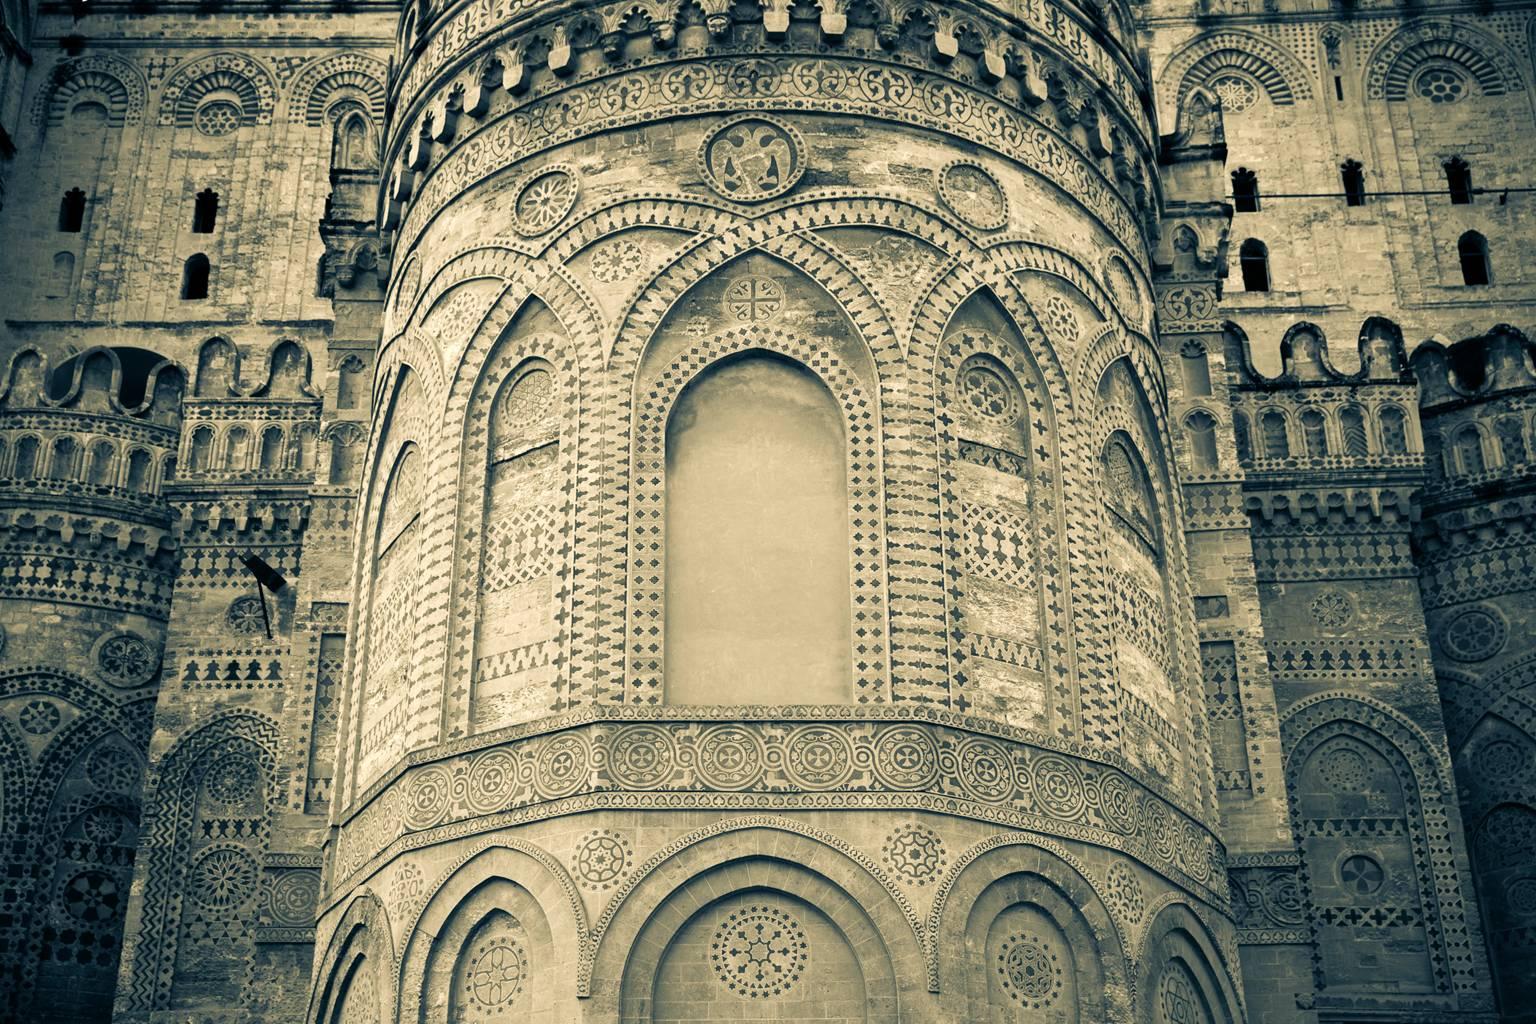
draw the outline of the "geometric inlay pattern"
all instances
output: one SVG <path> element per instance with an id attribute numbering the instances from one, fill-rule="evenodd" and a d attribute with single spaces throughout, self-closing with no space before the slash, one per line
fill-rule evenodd
<path id="1" fill-rule="evenodd" d="M 803 971 L 809 959 L 809 944 L 802 926 L 786 912 L 770 906 L 753 904 L 733 912 L 720 922 L 711 941 L 710 956 L 717 977 L 730 991 L 753 998 L 777 997 L 788 991 Z"/>

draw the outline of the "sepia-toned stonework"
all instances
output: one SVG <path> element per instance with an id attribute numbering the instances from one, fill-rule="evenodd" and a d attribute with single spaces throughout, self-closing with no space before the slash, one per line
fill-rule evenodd
<path id="1" fill-rule="evenodd" d="M 1533 192 L 1536 5 L 1503 3 L 749 0 L 28 4 L 0 5 L 0 882 L 0 1022 L 983 1022 L 1078 1024 L 1515 1024 L 1536 1021 L 1536 349 Z M 263 590 L 254 558 L 286 581 Z"/>

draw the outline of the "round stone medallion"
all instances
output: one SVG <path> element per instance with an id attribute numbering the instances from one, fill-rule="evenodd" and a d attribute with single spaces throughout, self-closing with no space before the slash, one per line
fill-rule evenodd
<path id="1" fill-rule="evenodd" d="M 710 958 L 717 977 L 730 991 L 753 998 L 778 997 L 789 991 L 804 969 L 809 959 L 809 942 L 801 925 L 785 911 L 766 905 L 752 904 L 731 913 L 718 925 L 711 941 Z"/>
<path id="2" fill-rule="evenodd" d="M 1223 113 L 1239 113 L 1252 107 L 1259 97 L 1259 88 L 1251 79 L 1231 72 L 1213 77 L 1206 86 L 1220 99 Z"/>
<path id="3" fill-rule="evenodd" d="M 1045 1009 L 1055 1001 L 1063 986 L 1063 972 L 1052 944 L 1047 940 L 1029 934 L 1017 934 L 1011 936 L 1002 943 L 997 958 L 997 966 L 1003 989 L 1015 1000 L 1033 1009 Z"/>
<path id="4" fill-rule="evenodd" d="M 844 732 L 834 729 L 815 725 L 803 727 L 792 734 L 787 744 L 785 766 L 788 776 L 798 784 L 809 789 L 824 789 L 834 787 L 846 781 L 853 769 L 853 755 Z"/>
<path id="5" fill-rule="evenodd" d="M 226 614 L 226 621 L 231 632 L 241 637 L 266 636 L 269 620 L 262 608 L 261 599 L 249 594 L 235 599 L 230 605 Z"/>
<path id="6" fill-rule="evenodd" d="M 1340 864 L 1338 870 L 1340 882 L 1347 892 L 1359 896 L 1372 895 L 1382 888 L 1386 878 L 1384 870 L 1379 862 L 1372 857 L 1362 854 L 1355 854 L 1344 859 Z"/>
<path id="7" fill-rule="evenodd" d="M 775 118 L 753 114 L 729 121 L 708 135 L 701 146 L 698 157 L 700 170 L 710 187 L 724 198 L 739 202 L 759 202 L 785 194 L 797 184 L 806 171 L 805 146 L 798 130 L 788 123 Z"/>
<path id="8" fill-rule="evenodd" d="M 1459 661 L 1470 662 L 1487 660 L 1502 651 L 1507 638 L 1507 627 L 1501 614 L 1492 606 L 1479 606 L 1462 611 L 1446 624 L 1442 633 L 1442 646 L 1446 654 Z"/>
<path id="9" fill-rule="evenodd" d="M 887 864 L 900 876 L 914 885 L 921 886 L 937 881 L 947 863 L 946 851 L 940 836 L 932 830 L 912 822 L 898 828 L 889 834 L 882 849 Z"/>
<path id="10" fill-rule="evenodd" d="M 135 791 L 140 777 L 140 766 L 132 754 L 118 746 L 105 746 L 97 749 L 89 757 L 86 764 L 86 776 L 98 787 L 107 791 L 125 793 Z"/>
<path id="11" fill-rule="evenodd" d="M 610 830 L 596 830 L 586 835 L 578 844 L 572 858 L 572 872 L 583 885 L 598 890 L 606 889 L 617 883 L 628 868 L 631 857 L 629 842 L 621 833 Z"/>
<path id="12" fill-rule="evenodd" d="M 60 895 L 60 901 L 69 915 L 86 924 L 99 924 L 116 919 L 122 896 L 116 881 L 104 872 L 93 870 L 88 870 L 74 876 L 65 885 Z"/>
<path id="13" fill-rule="evenodd" d="M 270 903 L 273 919 L 276 924 L 293 927 L 313 926 L 319 890 L 317 874 L 311 871 L 289 871 L 279 876 L 271 888 Z"/>
<path id="14" fill-rule="evenodd" d="M 1336 792 L 1360 792 L 1370 781 L 1371 772 L 1365 758 L 1357 751 L 1345 748 L 1336 748 L 1323 754 L 1318 763 L 1318 775 L 1325 784 Z"/>
<path id="15" fill-rule="evenodd" d="M 113 685 L 126 688 L 143 685 L 152 678 L 158 666 L 158 661 L 149 643 L 139 635 L 125 630 L 105 636 L 98 641 L 96 649 L 97 670 L 102 678 Z"/>
<path id="16" fill-rule="evenodd" d="M 45 735 L 54 731 L 58 726 L 62 717 L 58 707 L 50 701 L 40 699 L 30 701 L 23 707 L 18 716 L 19 723 L 24 731 L 33 735 Z"/>
<path id="17" fill-rule="evenodd" d="M 965 362 L 959 373 L 957 390 L 964 409 L 979 419 L 1000 425 L 1010 425 L 1018 419 L 1021 407 L 1020 397 L 1011 375 L 1000 363 L 988 356 L 975 356 Z"/>
<path id="18" fill-rule="evenodd" d="M 500 936 L 489 940 L 477 947 L 466 970 L 465 987 L 472 1001 L 493 1013 L 499 1012 L 516 1001 L 523 988 L 528 972 L 527 956 L 520 945 L 510 937 Z"/>
<path id="19" fill-rule="evenodd" d="M 992 174 L 980 165 L 971 161 L 959 160 L 949 164 L 939 173 L 939 197 L 962 221 L 979 230 L 996 230 L 1005 226 L 1008 219 L 1008 207 L 1006 195 Z"/>
<path id="20" fill-rule="evenodd" d="M 240 126 L 242 115 L 241 108 L 231 100 L 216 99 L 206 103 L 197 109 L 193 116 L 193 122 L 198 131 L 205 135 L 215 137 L 225 136 L 234 133 Z"/>
<path id="21" fill-rule="evenodd" d="M 1334 589 L 1328 589 L 1317 595 L 1309 605 L 1309 610 L 1314 620 L 1321 626 L 1332 629 L 1342 628 L 1353 619 L 1354 611 L 1352 602 L 1345 592 Z"/>
<path id="22" fill-rule="evenodd" d="M 188 893 L 207 910 L 218 912 L 229 910 L 245 902 L 253 892 L 257 883 L 258 873 L 257 865 L 245 850 L 234 847 L 220 847 L 209 851 L 193 865 Z"/>
<path id="23" fill-rule="evenodd" d="M 513 209 L 513 225 L 519 233 L 530 237 L 545 234 L 561 223 L 575 206 L 579 193 L 579 178 L 574 166 L 556 164 L 544 168 L 528 176 L 517 189 Z"/>

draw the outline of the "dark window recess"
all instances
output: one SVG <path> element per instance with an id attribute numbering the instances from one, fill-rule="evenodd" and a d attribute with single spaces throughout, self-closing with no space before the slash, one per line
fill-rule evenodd
<path id="1" fill-rule="evenodd" d="M 1488 243 L 1484 236 L 1473 230 L 1462 235 L 1458 242 L 1458 249 L 1464 285 L 1471 286 L 1488 285 L 1491 281 L 1491 272 Z"/>
<path id="2" fill-rule="evenodd" d="M 1344 162 L 1341 166 L 1341 172 L 1344 191 L 1347 206 L 1356 207 L 1366 205 L 1366 195 L 1363 165 L 1358 161 L 1352 159 Z"/>
<path id="3" fill-rule="evenodd" d="M 1473 200 L 1473 187 L 1470 166 L 1461 157 L 1454 157 L 1443 164 L 1452 204 L 1470 204 Z"/>
<path id="4" fill-rule="evenodd" d="M 75 188 L 65 193 L 61 201 L 58 222 L 58 230 L 62 232 L 78 233 L 82 231 L 86 202 L 86 195 L 81 189 Z"/>
<path id="5" fill-rule="evenodd" d="M 193 223 L 192 229 L 194 233 L 212 233 L 216 223 L 219 205 L 219 194 L 210 189 L 198 193 L 195 201 Z"/>
<path id="6" fill-rule="evenodd" d="M 1248 239 L 1240 247 L 1240 268 L 1245 292 L 1265 292 L 1270 290 L 1270 279 L 1267 248 L 1260 240 Z"/>
<path id="7" fill-rule="evenodd" d="M 199 253 L 188 258 L 184 265 L 181 293 L 181 299 L 186 300 L 204 299 L 208 296 L 210 265 L 206 255 Z"/>
<path id="8" fill-rule="evenodd" d="M 1240 166 L 1232 175 L 1234 205 L 1237 212 L 1258 212 L 1260 207 L 1258 186 L 1256 172 Z"/>

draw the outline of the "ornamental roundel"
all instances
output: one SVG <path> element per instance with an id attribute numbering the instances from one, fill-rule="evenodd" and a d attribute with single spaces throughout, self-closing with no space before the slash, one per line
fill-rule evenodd
<path id="1" fill-rule="evenodd" d="M 1260 91 L 1258 85 L 1251 79 L 1243 75 L 1232 73 L 1223 73 L 1206 82 L 1206 86 L 1220 99 L 1223 113 L 1237 113 L 1250 109 L 1258 99 Z"/>
<path id="2" fill-rule="evenodd" d="M 513 225 L 518 232 L 529 237 L 545 234 L 560 224 L 573 209 L 579 196 L 580 182 L 575 168 L 565 164 L 556 164 L 541 169 L 526 177 L 517 189 L 513 209 Z"/>
<path id="3" fill-rule="evenodd" d="M 853 770 L 853 753 L 846 735 L 841 730 L 813 725 L 800 728 L 791 735 L 786 745 L 785 768 L 789 777 L 802 787 L 810 789 L 829 789 L 845 783 Z"/>
<path id="4" fill-rule="evenodd" d="M 957 377 L 957 391 L 963 410 L 981 420 L 1004 426 L 1017 422 L 1021 409 L 1021 398 L 1012 374 L 997 361 L 988 356 L 979 355 L 969 358 L 961 368 Z"/>
<path id="5" fill-rule="evenodd" d="M 1129 266 L 1125 259 L 1117 253 L 1111 253 L 1105 262 L 1103 270 L 1104 285 L 1115 305 L 1129 321 L 1138 323 L 1144 318 L 1145 306 L 1141 291 Z"/>
<path id="6" fill-rule="evenodd" d="M 119 687 L 135 687 L 147 683 L 153 676 L 157 667 L 157 660 L 149 643 L 137 634 L 125 630 L 107 636 L 97 642 L 96 659 L 98 673 L 106 682 Z"/>
<path id="7" fill-rule="evenodd" d="M 98 845 L 108 845 L 116 842 L 123 836 L 125 829 L 125 821 L 122 815 L 108 807 L 96 807 L 81 818 L 81 830 L 89 841 Z"/>
<path id="8" fill-rule="evenodd" d="M 771 278 L 756 276 L 740 277 L 731 282 L 726 289 L 722 301 L 726 315 L 734 322 L 753 324 L 765 323 L 776 318 L 785 306 L 785 296 L 781 285 Z"/>
<path id="9" fill-rule="evenodd" d="M 698 156 L 699 167 L 709 186 L 722 197 L 739 202 L 759 202 L 777 197 L 791 190 L 804 175 L 807 166 L 803 138 L 793 126 L 776 118 L 753 114 L 732 120 L 710 133 L 701 144 Z"/>
<path id="10" fill-rule="evenodd" d="M 508 936 L 498 936 L 479 945 L 472 953 L 464 978 L 464 989 L 471 1001 L 492 1013 L 500 1013 L 512 1005 L 522 991 L 528 975 L 527 956 L 520 944 Z"/>
<path id="11" fill-rule="evenodd" d="M 196 902 L 208 910 L 216 912 L 234 909 L 246 902 L 254 892 L 258 877 L 258 868 L 253 858 L 243 849 L 231 846 L 210 849 L 193 865 L 188 892 Z"/>
<path id="12" fill-rule="evenodd" d="M 62 717 L 58 707 L 50 701 L 38 699 L 30 701 L 21 709 L 18 718 L 21 728 L 26 732 L 33 735 L 45 735 L 54 731 L 60 723 Z"/>
<path id="13" fill-rule="evenodd" d="M 86 775 L 98 788 L 109 791 L 125 793 L 132 792 L 137 788 L 140 777 L 140 766 L 134 756 L 119 746 L 103 746 L 95 750 L 88 759 L 86 765 Z"/>
<path id="14" fill-rule="evenodd" d="M 1052 755 L 1047 755 L 1036 760 L 1031 767 L 1033 786 L 1040 807 L 1046 812 L 1060 818 L 1074 819 L 1080 815 L 1085 806 L 1085 795 L 1082 779 L 1076 767 L 1065 759 Z"/>
<path id="15" fill-rule="evenodd" d="M 651 726 L 639 726 L 625 729 L 614 738 L 608 757 L 608 764 L 616 782 L 636 788 L 651 788 L 665 781 L 673 770 L 674 760 L 670 737 L 664 730 Z"/>
<path id="16" fill-rule="evenodd" d="M 250 758 L 237 754 L 224 756 L 210 768 L 205 780 L 205 788 L 208 795 L 214 801 L 227 807 L 237 807 L 249 801 L 256 792 L 260 783 L 259 768 Z"/>
<path id="17" fill-rule="evenodd" d="M 1446 65 L 1433 65 L 1424 71 L 1415 79 L 1413 89 L 1416 95 L 1435 104 L 1448 104 L 1457 102 L 1467 96 L 1466 79 L 1456 71 Z"/>
<path id="18" fill-rule="evenodd" d="M 638 274 L 644 262 L 644 252 L 640 245 L 631 239 L 619 239 L 605 245 L 594 252 L 591 262 L 592 276 L 601 283 L 613 284 L 628 280 Z"/>
<path id="19" fill-rule="evenodd" d="M 604 891 L 616 884 L 627 871 L 632 859 L 630 844 L 623 834 L 612 830 L 596 830 L 584 836 L 577 845 L 571 859 L 572 873 L 586 887 Z"/>
<path id="20" fill-rule="evenodd" d="M 1473 761 L 1474 770 L 1481 780 L 1492 786 L 1500 786 L 1512 782 L 1525 772 L 1529 766 L 1529 759 L 1526 751 L 1514 742 L 1506 739 L 1498 739 L 1487 743 L 1475 754 Z"/>
<path id="21" fill-rule="evenodd" d="M 1310 613 L 1317 624 L 1326 628 L 1334 629 L 1341 628 L 1351 622 L 1354 616 L 1354 607 L 1348 595 L 1338 589 L 1328 589 L 1317 595 L 1309 605 Z"/>
<path id="22" fill-rule="evenodd" d="M 1338 870 L 1339 881 L 1347 893 L 1357 896 L 1372 896 L 1381 889 L 1386 879 L 1386 874 L 1381 864 L 1372 857 L 1362 854 L 1355 854 L 1345 858 L 1339 865 Z"/>
<path id="23" fill-rule="evenodd" d="M 938 879 L 947 863 L 946 849 L 940 836 L 932 830 L 915 823 L 910 823 L 897 828 L 890 833 L 882 848 L 885 861 L 902 878 L 914 885 L 923 886 Z"/>
<path id="24" fill-rule="evenodd" d="M 121 904 L 122 894 L 115 879 L 103 872 L 96 870 L 87 870 L 76 875 L 66 882 L 60 893 L 60 902 L 71 917 L 87 924 L 100 924 L 115 920 Z"/>
<path id="25" fill-rule="evenodd" d="M 319 881 L 317 872 L 300 870 L 284 872 L 273 882 L 270 892 L 270 907 L 274 924 L 292 927 L 310 927 L 314 924 L 319 891 Z"/>
<path id="26" fill-rule="evenodd" d="M 1174 962 L 1167 965 L 1159 982 L 1156 1000 L 1159 1024 L 1209 1024 L 1210 1018 L 1204 1007 L 1204 1001 L 1196 989 L 1193 978 L 1182 964 Z"/>
<path id="27" fill-rule="evenodd" d="M 589 780 L 591 760 L 586 742 L 577 735 L 566 734 L 549 737 L 542 745 L 535 760 L 534 783 L 541 797 L 556 798 L 570 795 Z"/>
<path id="28" fill-rule="evenodd" d="M 1536 916 L 1536 878 L 1528 877 L 1514 878 L 1507 884 L 1505 892 L 1506 903 L 1515 914 L 1522 917 Z"/>
<path id="29" fill-rule="evenodd" d="M 958 752 L 959 779 L 966 790 L 982 802 L 995 803 L 1012 796 L 1015 783 L 1011 757 L 1006 750 L 994 742 L 981 738 L 973 738 L 965 743 Z"/>
<path id="30" fill-rule="evenodd" d="M 264 636 L 269 628 L 267 616 L 262 607 L 262 599 L 254 596 L 246 595 L 235 599 L 230 605 L 226 613 L 226 621 L 231 632 L 238 636 Z"/>
<path id="31" fill-rule="evenodd" d="M 473 813 L 489 813 L 503 809 L 512 796 L 517 780 L 517 760 L 511 752 L 502 748 L 496 748 L 484 752 L 475 759 L 468 772 L 466 801 Z"/>
<path id="32" fill-rule="evenodd" d="M 763 769 L 764 752 L 758 738 L 747 730 L 735 725 L 726 725 L 712 728 L 703 733 L 698 739 L 696 761 L 700 783 L 710 788 L 720 790 L 741 790 L 749 788 L 759 780 Z"/>
<path id="33" fill-rule="evenodd" d="M 1482 661 L 1493 657 L 1504 648 L 1507 636 L 1507 627 L 1501 614 L 1491 606 L 1485 605 L 1464 610 L 1448 622 L 1442 631 L 1441 645 L 1447 655 L 1459 661 L 1468 662 Z"/>
<path id="34" fill-rule="evenodd" d="M 937 757 L 931 737 L 926 730 L 912 726 L 895 726 L 882 731 L 875 742 L 875 771 L 881 781 L 893 789 L 920 789 L 931 785 L 937 774 Z"/>
<path id="35" fill-rule="evenodd" d="M 233 133 L 239 128 L 242 118 L 242 108 L 232 100 L 216 99 L 205 103 L 196 110 L 193 117 L 193 124 L 200 133 L 212 137 L 222 137 Z"/>
<path id="36" fill-rule="evenodd" d="M 1054 944 L 1044 938 L 1027 934 L 1014 934 L 1004 941 L 999 949 L 997 965 L 1002 987 L 1013 999 L 1032 1009 L 1045 1009 L 1053 1004 L 1062 991 L 1064 975 Z"/>
<path id="37" fill-rule="evenodd" d="M 1106 889 L 1108 901 L 1118 908 L 1125 920 L 1137 924 L 1143 917 L 1145 910 L 1145 901 L 1143 889 L 1133 870 L 1123 862 L 1116 862 L 1110 868 L 1106 876 Z"/>
<path id="38" fill-rule="evenodd" d="M 452 779 L 447 768 L 441 765 L 427 765 L 419 769 L 410 777 L 403 809 L 403 820 L 407 828 L 414 831 L 428 828 L 438 823 L 447 811 L 452 787 Z"/>
<path id="39" fill-rule="evenodd" d="M 1333 790 L 1346 793 L 1362 791 L 1370 782 L 1371 772 L 1365 759 L 1359 752 L 1346 748 L 1335 748 L 1323 754 L 1318 762 L 1318 774 L 1322 781 Z"/>
<path id="40" fill-rule="evenodd" d="M 780 996 L 789 991 L 809 962 L 809 942 L 801 925 L 787 913 L 772 906 L 753 904 L 731 913 L 717 925 L 710 946 L 711 963 L 718 978 L 730 991 L 752 998 L 767 998 Z"/>
<path id="41" fill-rule="evenodd" d="M 1008 220 L 1008 205 L 1006 195 L 994 176 L 979 164 L 964 160 L 957 160 L 944 167 L 939 176 L 939 194 L 941 199 L 962 221 L 979 230 L 989 231 L 1004 228 Z"/>

